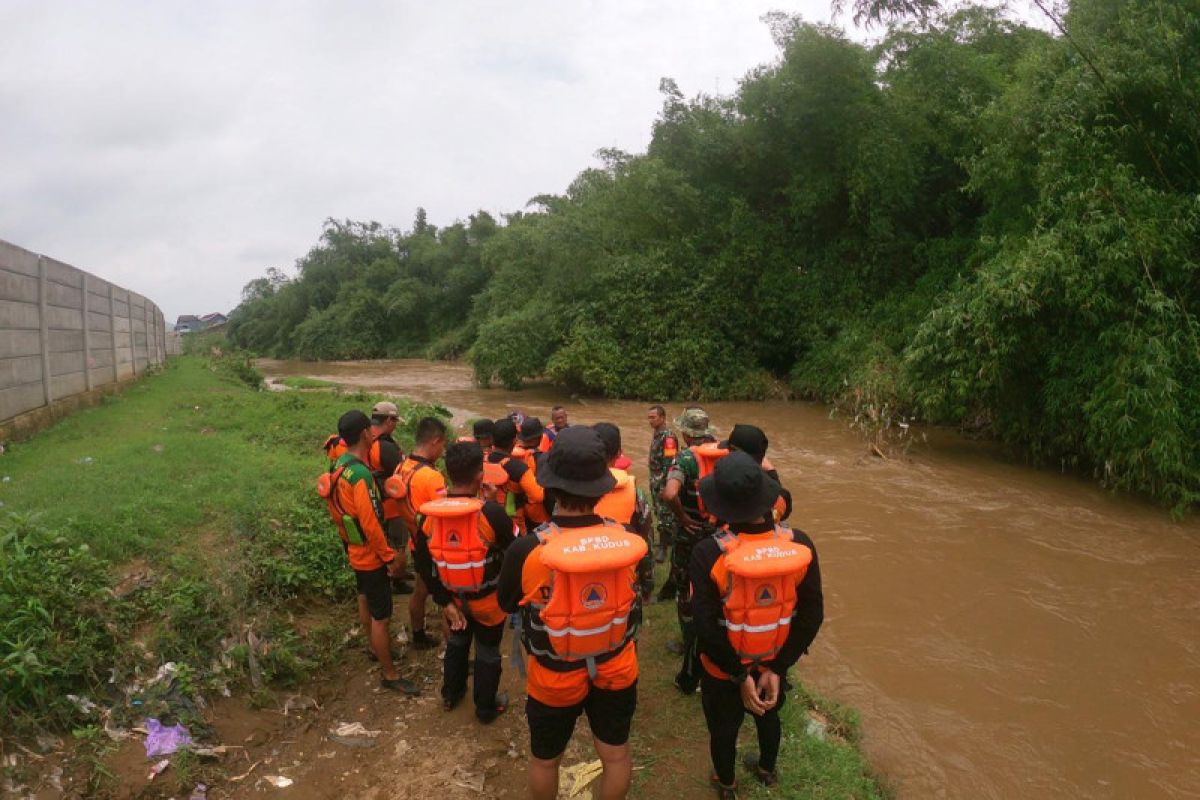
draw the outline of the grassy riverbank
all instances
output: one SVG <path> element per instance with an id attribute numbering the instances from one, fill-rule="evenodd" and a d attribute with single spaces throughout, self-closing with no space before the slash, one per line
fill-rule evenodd
<path id="1" fill-rule="evenodd" d="M 0 459 L 0 698 L 4 714 L 0 732 L 9 741 L 33 742 L 40 733 L 74 731 L 76 762 L 67 772 L 87 782 L 87 795 L 116 794 L 122 781 L 104 762 L 114 745 L 103 729 L 125 729 L 150 716 L 181 720 L 203 738 L 213 722 L 201 699 L 228 693 L 269 704 L 273 687 L 302 686 L 346 657 L 344 604 L 353 594 L 351 577 L 310 485 L 322 462 L 316 447 L 346 407 L 368 407 L 373 398 L 332 392 L 265 392 L 249 389 L 256 377 L 240 357 L 184 356 L 95 409 L 70 417 L 27 443 L 13 445 Z M 792 705 L 785 774 L 814 797 L 873 797 L 879 794 L 848 727 L 837 721 L 824 741 L 805 734 L 806 703 Z M 672 728 L 688 731 L 692 753 L 703 731 L 697 708 L 688 712 L 681 699 L 670 713 L 639 715 L 641 763 L 653 764 L 656 742 Z M 668 668 L 661 648 L 671 627 L 668 606 L 655 607 L 645 638 L 649 676 Z M 33 781 L 42 764 L 30 756 L 4 768 L 14 782 Z M 184 790 L 197 772 L 176 767 L 176 782 L 161 783 L 164 793 Z M 177 665 L 164 681 L 153 678 L 167 661 Z M 402 408 L 410 422 L 432 409 Z M 656 782 L 663 773 L 653 767 L 645 775 Z"/>

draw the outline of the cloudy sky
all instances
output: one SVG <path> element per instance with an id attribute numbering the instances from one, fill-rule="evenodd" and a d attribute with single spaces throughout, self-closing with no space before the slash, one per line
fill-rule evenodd
<path id="1" fill-rule="evenodd" d="M 495 213 L 521 208 L 534 194 L 561 191 L 601 146 L 642 151 L 660 103 L 659 78 L 673 76 L 686 94 L 732 91 L 745 71 L 776 56 L 761 16 L 772 8 L 799 13 L 809 20 L 829 20 L 829 0 L 544 0 L 444 2 L 217 2 L 0 0 L 0 238 L 73 264 L 155 299 L 167 316 L 232 309 L 245 283 L 271 266 L 288 268 L 315 242 L 325 217 L 371 220 L 408 227 L 419 204 L 441 225 L 483 208 Z"/>

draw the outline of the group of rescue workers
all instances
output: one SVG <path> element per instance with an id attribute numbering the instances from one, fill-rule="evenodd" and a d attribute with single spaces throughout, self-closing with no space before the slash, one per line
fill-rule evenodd
<path id="1" fill-rule="evenodd" d="M 535 800 L 557 797 L 559 764 L 581 713 L 586 713 L 603 770 L 598 797 L 607 800 L 626 797 L 633 772 L 629 736 L 637 701 L 638 657 L 636 638 L 644 603 L 675 598 L 682 640 L 671 648 L 682 660 L 674 685 L 686 696 L 700 690 L 714 770 L 713 783 L 721 800 L 736 798 L 736 741 L 746 710 L 754 715 L 760 751 L 744 756 L 746 770 L 766 786 L 774 786 L 788 669 L 807 651 L 824 618 L 817 552 L 809 536 L 784 524 L 793 507 L 767 455 L 768 437 L 754 425 L 738 424 L 719 442 L 703 408 L 690 405 L 670 428 L 663 406 L 650 407 L 650 498 L 636 485 L 617 425 L 570 425 L 563 407 L 552 408 L 550 426 L 520 414 L 473 423 L 472 434 L 452 442 L 446 424 L 434 416 L 417 421 L 413 451 L 405 456 L 391 436 L 400 420 L 395 404 L 380 401 L 370 415 L 348 410 L 324 445 L 330 463 L 318 482 L 357 579 L 359 618 L 369 637 L 368 655 L 380 663 L 381 687 L 414 696 L 421 690 L 396 671 L 389 628 L 393 592 L 408 594 L 413 647 L 428 649 L 439 643 L 425 626 L 427 597 L 441 607 L 447 635 L 441 696 L 447 711 L 462 701 L 471 675 L 475 716 L 488 725 L 507 709 L 510 700 L 500 687 L 504 627 L 514 627 L 513 662 L 526 678 L 526 714 L 530 732 L 529 790 Z M 669 577 L 654 597 L 653 562 L 670 559 Z"/>

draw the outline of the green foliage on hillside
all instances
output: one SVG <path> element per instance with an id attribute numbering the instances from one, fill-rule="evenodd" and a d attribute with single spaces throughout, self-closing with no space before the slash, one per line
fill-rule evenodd
<path id="1" fill-rule="evenodd" d="M 685 98 L 670 79 L 646 154 L 606 151 L 560 195 L 542 195 L 499 225 L 485 213 L 438 231 L 420 214 L 411 232 L 332 220 L 292 280 L 275 271 L 251 284 L 229 327 L 234 341 L 262 353 L 321 358 L 424 354 L 468 357 L 480 381 L 514 386 L 541 375 L 576 391 L 657 399 L 760 397 L 779 379 L 800 395 L 891 408 L 990 431 L 1039 462 L 1091 468 L 1110 485 L 1150 493 L 1180 511 L 1200 499 L 1200 201 L 1200 1 L 1073 0 L 1056 37 L 1016 23 L 991 10 L 970 7 L 893 26 L 872 46 L 857 44 L 836 30 L 774 13 L 767 19 L 781 51 L 777 60 L 748 72 L 734 95 Z M 853 3 L 854 11 L 878 22 L 898 11 L 926 12 L 932 3 Z"/>

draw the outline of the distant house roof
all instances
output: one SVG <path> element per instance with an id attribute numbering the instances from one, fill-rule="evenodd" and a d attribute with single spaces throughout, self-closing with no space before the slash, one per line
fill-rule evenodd
<path id="1" fill-rule="evenodd" d="M 214 312 L 202 316 L 200 319 L 208 323 L 217 323 L 226 321 L 227 317 L 225 315 L 218 312 Z"/>
<path id="2" fill-rule="evenodd" d="M 182 325 L 188 323 L 194 323 L 199 322 L 199 318 L 194 315 L 180 315 L 177 320 L 176 325 Z"/>

